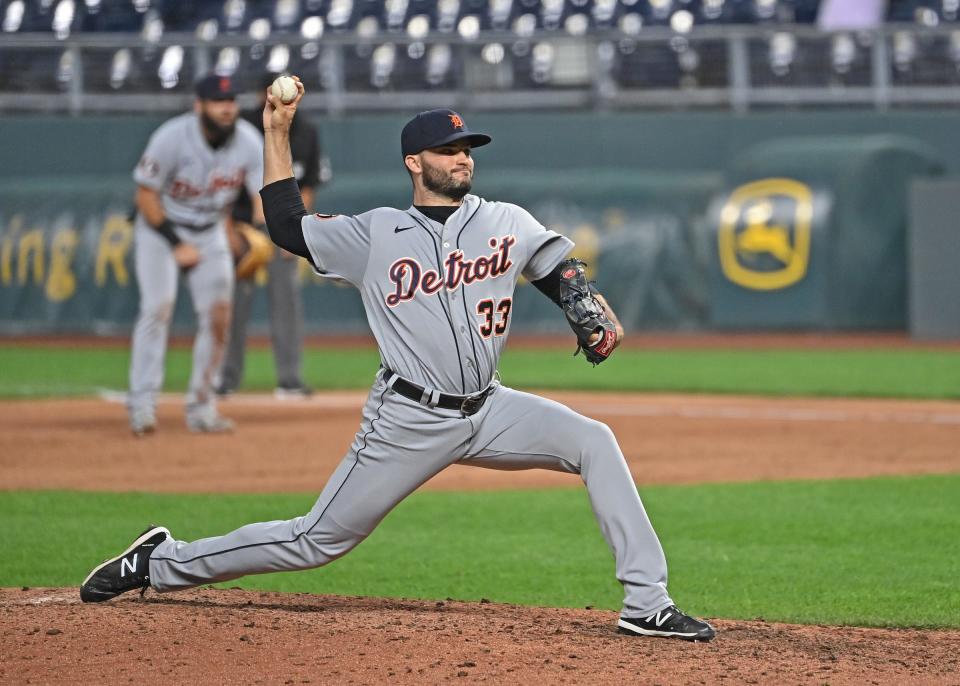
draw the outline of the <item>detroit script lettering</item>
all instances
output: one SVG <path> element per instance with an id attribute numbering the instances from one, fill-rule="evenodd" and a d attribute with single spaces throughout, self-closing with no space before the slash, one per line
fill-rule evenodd
<path id="1" fill-rule="evenodd" d="M 245 179 L 245 172 L 242 168 L 226 175 L 217 173 L 213 174 L 205 189 L 192 184 L 189 179 L 175 178 L 167 192 L 171 197 L 179 199 L 199 197 L 205 195 L 212 195 L 222 190 L 227 190 L 241 187 Z"/>
<path id="2" fill-rule="evenodd" d="M 495 250 L 488 256 L 481 256 L 473 260 L 465 260 L 463 251 L 458 249 L 449 253 L 443 264 L 445 274 L 441 275 L 437 270 L 428 269 L 424 270 L 416 259 L 408 257 L 398 259 L 389 267 L 388 276 L 395 290 L 386 296 L 386 304 L 391 307 L 413 299 L 419 291 L 431 296 L 443 288 L 452 291 L 457 289 L 461 283 L 468 284 L 498 277 L 506 273 L 513 263 L 509 258 L 510 248 L 516 244 L 516 236 L 509 235 L 499 239 L 491 237 L 487 243 Z"/>

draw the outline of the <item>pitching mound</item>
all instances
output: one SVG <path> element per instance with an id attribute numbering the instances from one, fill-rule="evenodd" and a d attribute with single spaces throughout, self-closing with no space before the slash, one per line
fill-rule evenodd
<path id="1" fill-rule="evenodd" d="M 709 644 L 620 636 L 615 629 L 615 614 L 600 611 L 532 608 L 489 603 L 439 602 L 285 594 L 207 589 L 163 596 L 150 593 L 142 600 L 135 596 L 97 605 L 80 604 L 77 589 L 0 589 L 0 629 L 4 638 L 0 683 L 243 683 L 247 684 L 480 682 L 600 684 L 621 683 L 819 683 L 842 684 L 887 683 L 960 683 L 960 632 L 824 627 L 716 620 L 719 637 Z"/>

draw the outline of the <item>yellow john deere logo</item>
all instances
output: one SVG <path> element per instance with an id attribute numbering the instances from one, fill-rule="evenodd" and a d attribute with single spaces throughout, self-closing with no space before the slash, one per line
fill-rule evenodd
<path id="1" fill-rule="evenodd" d="M 787 178 L 770 178 L 742 185 L 733 191 L 722 209 L 718 236 L 721 267 L 725 276 L 738 285 L 755 290 L 772 290 L 784 288 L 798 282 L 806 273 L 810 252 L 813 194 L 806 184 Z"/>

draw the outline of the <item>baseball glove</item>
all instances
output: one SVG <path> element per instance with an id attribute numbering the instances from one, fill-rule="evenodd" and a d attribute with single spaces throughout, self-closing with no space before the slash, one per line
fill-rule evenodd
<path id="1" fill-rule="evenodd" d="M 597 291 L 592 283 L 587 281 L 584 262 L 571 258 L 561 263 L 560 295 L 561 305 L 568 322 L 577 338 L 578 346 L 574 356 L 582 350 L 588 362 L 596 365 L 607 359 L 616 345 L 617 334 L 615 325 L 606 315 L 602 305 L 594 296 Z M 595 333 L 599 335 L 593 343 Z"/>
<path id="2" fill-rule="evenodd" d="M 253 277 L 259 268 L 265 265 L 274 257 L 274 246 L 269 237 L 263 232 L 244 222 L 235 222 L 235 229 L 240 241 L 240 251 L 237 257 L 236 274 L 236 279 L 244 279 Z"/>

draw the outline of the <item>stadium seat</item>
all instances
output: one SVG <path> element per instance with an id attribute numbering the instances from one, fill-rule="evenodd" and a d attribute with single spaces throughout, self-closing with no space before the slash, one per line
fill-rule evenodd
<path id="1" fill-rule="evenodd" d="M 80 60 L 56 50 L 0 50 L 0 90 L 11 92 L 26 89 L 57 93 L 69 87 L 69 78 L 82 69 L 84 89 L 90 92 L 186 92 L 198 72 L 211 69 L 240 78 L 243 88 L 253 84 L 251 73 L 291 71 L 300 74 L 311 93 L 327 89 L 333 73 L 347 91 L 369 92 L 449 88 L 465 81 L 482 89 L 591 88 L 582 65 L 600 60 L 602 88 L 628 89 L 724 88 L 729 86 L 729 47 L 724 39 L 705 40 L 696 34 L 699 27 L 748 23 L 772 27 L 769 36 L 751 38 L 747 45 L 751 86 L 866 86 L 872 84 L 870 36 L 842 32 L 812 37 L 790 33 L 790 23 L 815 23 L 820 0 L 198 0 L 189 4 L 173 0 L 0 0 L 3 33 L 39 33 L 64 38 L 78 33 L 123 32 L 136 37 L 128 49 L 84 47 Z M 960 34 L 897 31 L 889 37 L 890 80 L 894 85 L 954 84 L 960 73 Z M 928 27 L 959 21 L 960 0 L 888 0 L 886 18 L 891 22 Z M 176 44 L 178 35 L 192 35 L 209 42 L 226 35 L 254 39 L 244 47 L 182 47 Z M 598 32 L 616 32 L 586 48 L 553 37 L 576 37 Z M 672 37 L 659 43 L 638 39 L 651 26 L 672 31 Z M 355 38 L 350 46 L 323 42 L 331 35 Z M 435 42 L 441 36 L 455 36 L 455 45 Z"/>

